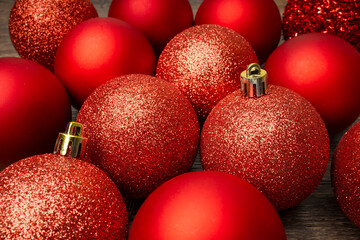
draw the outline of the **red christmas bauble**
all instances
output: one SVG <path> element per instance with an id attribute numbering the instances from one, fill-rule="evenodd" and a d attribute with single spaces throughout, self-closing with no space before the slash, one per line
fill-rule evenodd
<path id="1" fill-rule="evenodd" d="M 127 23 L 118 19 L 110 18 L 97 18 L 88 20 L 78 25 L 69 32 L 64 38 L 57 51 L 55 62 L 55 75 L 62 81 L 70 95 L 74 104 L 79 107 L 95 88 L 113 78 L 124 74 L 135 73 L 154 74 L 156 61 L 154 52 L 150 44 L 143 34 Z"/>
<path id="2" fill-rule="evenodd" d="M 201 25 L 186 29 L 171 40 L 160 55 L 156 71 L 156 76 L 166 80 L 173 84 L 185 94 L 192 104 L 198 116 L 200 122 L 202 123 L 216 103 L 228 94 L 239 88 L 240 84 L 240 72 L 245 69 L 247 65 L 253 62 L 257 62 L 256 54 L 248 42 L 241 36 L 234 31 L 225 27 L 214 25 Z"/>
<path id="3" fill-rule="evenodd" d="M 230 28 L 234 30 L 244 37 L 251 44 L 255 51 L 260 62 L 263 63 L 271 53 L 277 46 L 280 40 L 281 34 L 281 16 L 277 6 L 273 0 L 204 0 L 200 6 L 196 14 L 195 21 L 195 25 L 204 24 L 216 24 Z"/>
<path id="4" fill-rule="evenodd" d="M 21 57 L 37 62 L 53 71 L 55 54 L 57 49 L 63 38 L 68 32 L 71 29 L 78 24 L 88 19 L 98 17 L 97 12 L 90 0 L 16 0 L 11 10 L 9 21 L 9 31 L 12 42 L 15 48 Z"/>
<path id="5" fill-rule="evenodd" d="M 347 216 L 356 226 L 360 227 L 360 194 L 359 190 L 360 182 L 360 122 L 358 122 L 347 131 L 341 139 L 336 147 L 332 161 L 331 178 L 334 195 L 338 203 L 342 210 Z"/>
<path id="6" fill-rule="evenodd" d="M 26 59 L 16 58 L 0 58 L 0 147 L 0 170 L 14 162 L 28 156 L 41 153 L 51 152 L 53 148 L 53 143 L 56 139 L 58 132 L 64 129 L 66 125 L 71 119 L 71 108 L 69 99 L 64 88 L 58 79 L 47 69 L 39 64 Z"/>
<path id="7" fill-rule="evenodd" d="M 301 35 L 284 43 L 273 52 L 265 64 L 265 68 L 268 72 L 269 80 L 271 84 L 283 86 L 297 92 L 311 102 L 320 113 L 330 133 L 333 134 L 339 132 L 344 129 L 356 120 L 360 113 L 360 76 L 352 71 L 360 68 L 360 53 L 349 43 L 334 35 L 317 33 L 310 33 Z"/>
<path id="8" fill-rule="evenodd" d="M 220 172 L 204 171 L 197 172 L 187 173 L 176 177 L 165 183 L 153 192 L 145 201 L 136 215 L 129 234 L 129 240 L 151 239 L 162 240 L 184 240 L 233 239 L 272 239 L 277 240 L 286 239 L 284 228 L 280 219 L 276 211 L 268 200 L 253 186 L 240 178 Z"/>
<path id="9" fill-rule="evenodd" d="M 0 221 L 0 239 L 111 239 L 125 239 L 128 228 L 128 219 L 125 204 L 119 191 L 116 186 L 106 174 L 91 164 L 80 160 L 55 154 L 44 154 L 30 157 L 19 161 L 11 165 L 0 173 Z"/>
<path id="10" fill-rule="evenodd" d="M 348 0 L 344 1 L 330 0 L 289 0 L 284 10 L 283 19 L 283 32 L 285 40 L 293 38 L 301 34 L 315 32 L 327 33 L 336 35 L 351 43 L 360 52 L 360 9 L 358 0 Z"/>
<path id="11" fill-rule="evenodd" d="M 95 90 L 84 103 L 79 112 L 78 119 L 84 126 L 85 136 L 89 138 L 86 159 L 103 169 L 115 182 L 124 196 L 131 198 L 142 198 L 146 196 L 162 183 L 179 174 L 189 171 L 194 161 L 197 152 L 199 137 L 199 127 L 195 112 L 186 98 L 172 84 L 160 79 L 146 75 L 132 74 L 113 79 Z"/>
<path id="12" fill-rule="evenodd" d="M 134 26 L 146 36 L 152 45 L 157 55 L 159 55 L 167 43 L 178 33 L 193 25 L 193 14 L 191 6 L 188 0 L 134 0 L 113 0 L 110 6 L 108 16 L 118 18 L 127 22 Z"/>

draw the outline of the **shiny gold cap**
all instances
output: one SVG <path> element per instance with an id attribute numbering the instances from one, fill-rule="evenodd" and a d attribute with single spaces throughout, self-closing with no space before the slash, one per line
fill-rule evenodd
<path id="1" fill-rule="evenodd" d="M 251 63 L 253 64 L 248 65 L 246 70 L 244 70 L 241 74 L 241 91 L 244 96 L 251 97 L 260 97 L 266 94 L 267 94 L 268 90 L 267 83 L 267 74 L 265 70 L 261 69 L 260 65 L 256 63 Z"/>

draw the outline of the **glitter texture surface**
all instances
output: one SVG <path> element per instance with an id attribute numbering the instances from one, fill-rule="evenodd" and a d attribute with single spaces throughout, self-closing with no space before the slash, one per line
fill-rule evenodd
<path id="1" fill-rule="evenodd" d="M 0 239 L 99 239 L 125 239 L 128 227 L 128 220 L 124 202 L 119 191 L 107 175 L 93 165 L 84 161 L 55 154 L 43 154 L 24 159 L 13 164 L 0 173 Z"/>
<path id="2" fill-rule="evenodd" d="M 199 139 L 199 126 L 194 110 L 191 105 L 179 90 L 166 81 L 148 75 L 134 74 L 113 79 L 96 89 L 84 103 L 79 112 L 77 121 L 83 124 L 84 130 L 84 136 L 89 138 L 88 143 L 86 159 L 103 169 L 115 182 L 124 196 L 131 198 L 141 198 L 146 196 L 162 183 L 177 175 L 189 171 L 196 157 Z"/>
<path id="3" fill-rule="evenodd" d="M 323 121 L 312 105 L 298 94 L 284 88 L 270 85 L 269 94 L 259 98 L 249 98 L 241 96 L 239 91 L 230 94 L 216 105 L 204 124 L 201 137 L 201 158 L 204 169 L 226 172 L 236 175 L 248 181 L 258 188 L 274 205 L 277 210 L 289 208 L 301 202 L 315 189 L 322 179 L 328 164 L 330 147 L 328 134 Z"/>
<path id="4" fill-rule="evenodd" d="M 360 123 L 356 123 L 341 139 L 336 148 L 332 162 L 332 167 L 331 176 L 333 191 L 338 203 L 342 210 L 347 216 L 356 226 L 360 227 L 360 152 Z"/>
<path id="5" fill-rule="evenodd" d="M 9 33 L 14 46 L 20 56 L 39 63 L 53 71 L 54 60 L 56 51 L 64 35 L 72 28 L 79 23 L 88 19 L 93 18 L 98 16 L 95 8 L 89 0 L 16 0 L 11 11 L 9 21 Z"/>
<path id="6" fill-rule="evenodd" d="M 285 8 L 283 18 L 283 33 L 286 40 L 297 36 L 300 34 L 314 32 L 328 33 L 336 35 L 348 41 L 358 50 L 360 50 L 360 7 L 359 0 L 289 0 Z"/>
<path id="7" fill-rule="evenodd" d="M 240 73 L 245 70 L 247 65 L 254 62 L 258 62 L 255 52 L 247 41 L 241 36 L 233 30 L 217 25 L 200 25 L 188 29 L 175 36 L 168 44 L 160 55 L 156 72 L 156 76 L 169 81 L 185 94 L 192 104 L 198 116 L 200 124 L 202 123 L 216 103 L 228 94 L 240 88 Z"/>

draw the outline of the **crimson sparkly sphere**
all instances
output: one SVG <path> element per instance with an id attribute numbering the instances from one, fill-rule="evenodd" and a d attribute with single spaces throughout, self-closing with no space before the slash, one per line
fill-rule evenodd
<path id="1" fill-rule="evenodd" d="M 146 36 L 155 50 L 158 56 L 159 55 L 167 43 L 178 33 L 193 25 L 193 14 L 191 6 L 188 0 L 135 0 L 113 0 L 110 6 L 108 16 L 123 20 L 134 26 Z"/>
<path id="2" fill-rule="evenodd" d="M 260 62 L 263 63 L 271 53 L 277 46 L 280 40 L 281 34 L 281 17 L 277 6 L 273 0 L 204 0 L 201 4 L 196 14 L 195 21 L 195 25 L 204 24 L 216 24 L 233 29 L 246 39 L 251 44 L 255 51 Z"/>
<path id="3" fill-rule="evenodd" d="M 286 239 L 284 228 L 280 219 L 276 211 L 269 201 L 254 186 L 239 178 L 226 173 L 207 171 L 187 173 L 176 177 L 165 183 L 153 192 L 145 201 L 136 215 L 129 234 L 129 240 L 178 240 L 241 239 L 246 239 L 261 240 L 265 239 L 274 240 L 282 240 Z"/>
<path id="4" fill-rule="evenodd" d="M 198 116 L 200 122 L 202 123 L 216 103 L 228 94 L 239 88 L 240 84 L 240 72 L 245 69 L 247 65 L 253 62 L 257 62 L 256 54 L 248 42 L 241 36 L 234 31 L 225 27 L 214 25 L 200 25 L 185 30 L 173 38 L 164 49 L 160 56 L 156 71 L 156 76 L 166 80 L 173 84 L 185 94 L 192 104 Z"/>
<path id="5" fill-rule="evenodd" d="M 301 35 L 282 44 L 271 55 L 265 65 L 269 78 L 271 84 L 283 86 L 292 90 L 300 94 L 313 104 L 321 115 L 327 127 L 330 134 L 334 134 L 343 130 L 356 120 L 360 113 L 360 75 L 355 73 L 356 69 L 360 69 L 360 53 L 350 44 L 344 40 L 334 35 L 317 33 L 310 33 Z"/>
<path id="6" fill-rule="evenodd" d="M 150 44 L 143 34 L 130 25 L 123 21 L 112 18 L 98 18 L 88 20 L 78 25 L 69 32 L 63 40 L 58 49 L 55 61 L 55 75 L 62 81 L 70 96 L 74 105 L 79 107 L 95 88 L 109 80 L 115 77 L 126 74 L 135 73 L 154 74 L 156 61 L 154 52 Z"/>
<path id="7" fill-rule="evenodd" d="M 0 153 L 0 170 L 12 163 L 25 157 L 40 153 L 50 152 L 53 148 L 53 143 L 56 139 L 58 132 L 64 129 L 66 125 L 71 119 L 71 108 L 69 99 L 65 90 L 60 81 L 47 69 L 39 64 L 26 59 L 16 58 L 0 58 Z"/>
<path id="8" fill-rule="evenodd" d="M 16 0 L 11 10 L 9 21 L 9 31 L 12 42 L 15 48 L 21 57 L 37 62 L 53 71 L 55 54 L 57 49 L 63 38 L 68 32 L 71 29 L 78 24 L 88 19 L 98 17 L 97 12 L 90 0 Z"/>
<path id="9" fill-rule="evenodd" d="M 197 152 L 199 137 L 199 127 L 196 115 L 191 105 L 178 89 L 166 81 L 147 75 L 132 74 L 116 78 L 97 88 L 85 102 L 79 112 L 78 119 L 84 126 L 85 136 L 89 138 L 86 159 L 103 169 L 115 182 L 125 196 L 131 198 L 142 198 L 146 196 L 162 183 L 179 174 L 189 171 L 194 161 Z"/>

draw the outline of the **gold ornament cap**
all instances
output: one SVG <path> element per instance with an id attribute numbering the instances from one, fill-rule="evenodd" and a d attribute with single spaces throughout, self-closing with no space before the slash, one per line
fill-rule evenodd
<path id="1" fill-rule="evenodd" d="M 246 70 L 244 70 L 241 74 L 241 91 L 242 95 L 252 98 L 253 97 L 260 97 L 268 93 L 267 78 L 267 73 L 265 70 L 261 69 L 260 65 L 256 63 L 253 63 L 248 65 Z"/>
<path id="2" fill-rule="evenodd" d="M 68 155 L 75 158 L 83 158 L 85 154 L 86 146 L 87 142 L 87 138 L 83 137 L 83 128 L 81 123 L 75 122 L 69 122 L 67 126 L 66 131 L 65 133 L 59 133 L 57 140 L 55 145 L 54 152 L 55 153 L 65 156 Z"/>

